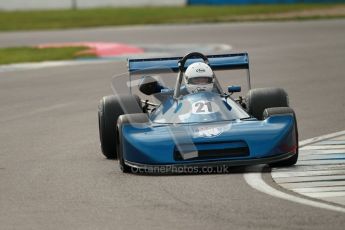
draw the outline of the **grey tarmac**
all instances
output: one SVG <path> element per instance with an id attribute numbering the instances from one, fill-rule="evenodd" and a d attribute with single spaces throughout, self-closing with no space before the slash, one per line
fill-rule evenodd
<path id="1" fill-rule="evenodd" d="M 97 122 L 97 105 L 101 97 L 112 93 L 110 86 L 112 75 L 126 72 L 126 62 L 115 62 L 93 65 L 68 66 L 0 73 L 0 229 L 193 229 L 343 229 L 345 222 L 345 214 L 306 206 L 266 195 L 251 188 L 242 177 L 245 169 L 235 168 L 228 174 L 167 176 L 129 175 L 121 173 L 116 161 L 106 160 L 100 152 Z M 219 24 L 176 25 L 52 31 L 0 33 L 0 46 L 30 45 L 49 42 L 96 41 L 128 42 L 133 44 L 218 43 L 231 45 L 235 51 L 246 51 L 250 53 L 253 87 L 283 87 L 289 92 L 291 105 L 296 110 L 301 140 L 345 129 L 345 78 L 344 74 L 345 52 L 345 20 L 326 20 L 320 21 Z"/>

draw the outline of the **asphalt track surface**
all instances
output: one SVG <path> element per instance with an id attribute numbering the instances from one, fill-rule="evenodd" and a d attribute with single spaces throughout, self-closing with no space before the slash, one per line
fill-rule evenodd
<path id="1" fill-rule="evenodd" d="M 112 75 L 127 71 L 124 61 L 105 64 L 85 65 L 0 73 L 0 229 L 314 229 L 343 229 L 345 222 L 345 214 L 302 205 L 266 195 L 249 187 L 243 178 L 244 169 L 235 169 L 228 174 L 164 176 L 130 175 L 121 173 L 116 161 L 107 160 L 102 156 L 99 146 L 97 119 L 97 107 L 99 99 L 104 95 L 111 94 L 110 82 Z M 168 45 L 174 43 L 226 43 L 233 46 L 235 51 L 248 51 L 251 59 L 253 87 L 279 86 L 286 89 L 290 96 L 291 105 L 296 111 L 299 123 L 300 140 L 345 129 L 345 78 L 344 74 L 345 54 L 345 20 L 340 20 L 270 23 L 249 23 L 206 25 L 127 27 L 117 29 L 111 28 L 41 32 L 0 33 L 0 46 L 36 44 L 50 42 L 75 41 L 111 41 L 133 43 L 162 43 Z M 270 181 L 270 174 L 264 176 Z"/>

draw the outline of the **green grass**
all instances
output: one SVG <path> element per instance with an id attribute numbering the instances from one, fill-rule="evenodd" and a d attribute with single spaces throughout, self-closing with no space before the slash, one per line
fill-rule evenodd
<path id="1" fill-rule="evenodd" d="M 269 17 L 272 14 L 277 14 L 291 12 L 298 12 L 307 10 L 323 9 L 327 9 L 338 6 L 344 7 L 345 5 L 325 4 L 284 4 L 280 5 L 260 5 L 238 6 L 215 6 L 171 7 L 126 8 L 106 8 L 73 10 L 56 10 L 34 11 L 0 11 L 0 31 L 31 30 L 50 29 L 73 28 L 107 26 L 129 25 L 150 24 L 175 23 L 209 22 L 255 20 L 257 15 L 263 16 L 267 15 L 267 18 L 260 17 L 259 20 L 276 20 Z M 299 19 L 302 17 L 294 17 L 293 15 L 289 18 L 284 18 L 285 20 L 290 19 Z M 337 15 L 329 16 L 321 16 L 324 17 L 343 17 Z M 310 16 L 310 18 L 319 18 L 314 16 Z"/>
<path id="2" fill-rule="evenodd" d="M 3 64 L 21 63 L 26 62 L 36 62 L 52 60 L 67 60 L 74 59 L 81 56 L 77 53 L 88 49 L 85 47 L 75 47 L 53 48 L 46 48 L 42 49 L 31 47 L 16 47 L 12 48 L 0 48 L 0 65 Z"/>

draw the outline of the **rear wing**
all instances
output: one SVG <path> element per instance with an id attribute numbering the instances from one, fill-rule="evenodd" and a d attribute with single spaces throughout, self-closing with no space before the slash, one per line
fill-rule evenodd
<path id="1" fill-rule="evenodd" d="M 167 71 L 179 72 L 179 68 L 178 63 L 183 57 L 169 57 L 167 58 L 158 58 L 136 59 L 128 59 L 128 70 L 130 74 L 138 73 L 139 74 L 149 74 L 162 72 Z M 229 70 L 242 69 L 247 70 L 247 78 L 248 88 L 251 89 L 250 75 L 249 68 L 249 58 L 248 53 L 236 53 L 232 54 L 211 55 L 205 56 L 208 58 L 210 67 L 214 70 Z M 190 64 L 204 60 L 198 58 L 191 58 L 187 60 L 185 66 L 185 70 Z"/>
<path id="2" fill-rule="evenodd" d="M 130 73 L 135 72 L 146 72 L 144 73 L 156 72 L 156 70 L 160 70 L 164 68 L 168 69 L 171 71 L 178 72 L 179 68 L 178 65 L 178 61 L 184 57 L 169 57 L 167 58 L 159 58 L 137 59 L 128 59 L 128 69 Z M 249 69 L 249 58 L 247 53 L 239 53 L 235 54 L 231 54 L 213 55 L 205 56 L 208 58 L 210 67 L 214 70 L 220 70 L 243 69 Z M 203 60 L 199 58 L 191 59 L 187 60 L 185 67 L 186 68 L 192 63 L 201 61 Z"/>

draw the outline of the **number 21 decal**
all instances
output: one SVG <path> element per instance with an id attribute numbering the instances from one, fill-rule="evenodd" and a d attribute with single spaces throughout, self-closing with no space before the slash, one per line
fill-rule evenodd
<path id="1" fill-rule="evenodd" d="M 213 113 L 212 104 L 210 101 L 199 101 L 194 103 L 193 102 L 192 109 L 192 113 L 199 114 L 206 114 Z"/>

